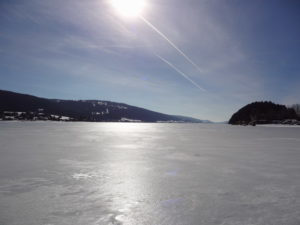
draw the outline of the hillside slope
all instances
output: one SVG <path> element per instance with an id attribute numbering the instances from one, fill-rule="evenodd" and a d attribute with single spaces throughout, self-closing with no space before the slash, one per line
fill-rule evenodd
<path id="1" fill-rule="evenodd" d="M 203 121 L 194 118 L 170 115 L 164 114 L 125 104 L 107 101 L 93 100 L 80 100 L 76 101 L 72 100 L 47 99 L 13 92 L 0 90 L 0 118 L 5 119 L 37 120 L 59 120 L 88 121 L 108 121 L 135 122 L 187 122 L 200 123 Z"/>

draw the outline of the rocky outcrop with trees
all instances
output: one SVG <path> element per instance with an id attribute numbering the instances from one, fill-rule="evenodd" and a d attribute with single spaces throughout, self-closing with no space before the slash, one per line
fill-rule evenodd
<path id="1" fill-rule="evenodd" d="M 283 124 L 300 125 L 300 120 L 299 112 L 295 109 L 296 105 L 290 108 L 284 105 L 276 104 L 272 102 L 268 101 L 264 101 L 262 102 L 254 102 L 245 106 L 232 115 L 231 119 L 229 120 L 229 124 L 236 125 L 245 125 L 268 124 Z"/>

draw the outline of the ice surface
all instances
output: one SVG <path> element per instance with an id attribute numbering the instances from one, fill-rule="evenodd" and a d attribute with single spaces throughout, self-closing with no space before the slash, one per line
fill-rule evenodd
<path id="1" fill-rule="evenodd" d="M 0 225 L 7 225 L 121 225 L 238 225 L 300 225 L 300 127 L 245 127 L 225 125 L 201 124 L 100 123 L 26 122 L 0 122 Z"/>

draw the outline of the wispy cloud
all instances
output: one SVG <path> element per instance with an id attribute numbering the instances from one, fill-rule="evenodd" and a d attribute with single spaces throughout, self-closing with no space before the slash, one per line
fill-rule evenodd
<path id="1" fill-rule="evenodd" d="M 258 24 L 253 23 L 264 16 L 258 13 L 256 18 L 240 20 L 243 15 L 235 7 L 242 7 L 242 3 L 237 5 L 231 2 L 225 4 L 221 1 L 199 1 L 161 0 L 149 1 L 149 7 L 145 12 L 146 23 L 142 20 L 128 21 L 118 18 L 106 0 L 89 0 L 85 1 L 75 0 L 27 0 L 1 4 L 0 25 L 1 63 L 0 78 L 2 82 L 11 79 L 7 74 L 16 74 L 22 71 L 23 77 L 45 77 L 35 85 L 47 85 L 47 78 L 59 74 L 62 80 L 68 80 L 79 86 L 83 78 L 87 85 L 97 85 L 94 90 L 106 90 L 100 93 L 117 98 L 127 96 L 129 101 L 143 104 L 159 108 L 172 113 L 204 116 L 209 119 L 214 114 L 214 118 L 221 117 L 221 111 L 224 115 L 222 121 L 236 108 L 253 100 L 270 99 L 286 102 L 291 102 L 297 99 L 300 94 L 294 86 L 297 82 L 295 78 L 299 69 L 294 66 L 298 56 L 295 38 L 297 29 L 294 21 L 287 21 L 291 28 L 289 38 L 294 44 L 294 49 L 285 50 L 284 37 L 274 36 L 281 48 L 259 40 L 258 35 L 262 39 L 274 27 L 267 27 L 255 33 Z M 174 76 L 175 72 L 190 82 L 182 82 L 179 76 Z M 144 103 L 141 97 L 151 99 L 152 103 Z M 176 107 L 179 103 L 184 104 L 184 109 Z M 283 91 L 277 94 L 275 87 Z M 290 78 L 284 80 L 284 74 Z M 198 88 L 190 88 L 190 84 L 191 84 Z M 210 109 L 220 112 L 215 114 Z M 288 15 L 280 19 L 285 20 Z M 289 57 L 282 57 L 283 53 Z M 199 92 L 199 89 L 208 91 Z"/>

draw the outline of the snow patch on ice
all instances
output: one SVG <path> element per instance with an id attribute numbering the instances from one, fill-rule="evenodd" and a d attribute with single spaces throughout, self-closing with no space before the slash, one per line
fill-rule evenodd
<path id="1" fill-rule="evenodd" d="M 73 178 L 77 180 L 84 180 L 96 177 L 96 174 L 92 173 L 76 173 L 72 175 Z"/>

